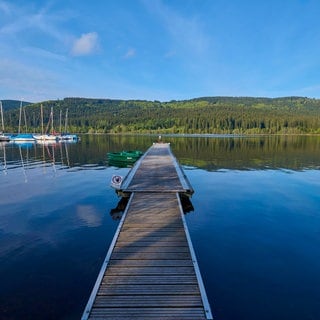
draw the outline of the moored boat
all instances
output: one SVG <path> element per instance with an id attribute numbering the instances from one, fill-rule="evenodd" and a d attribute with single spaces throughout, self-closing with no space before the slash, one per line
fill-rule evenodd
<path id="1" fill-rule="evenodd" d="M 10 136 L 4 134 L 4 121 L 3 114 L 2 101 L 0 101 L 0 105 L 1 121 L 1 125 L 2 131 L 0 131 L 0 141 L 2 142 L 6 142 L 10 140 Z"/>
<path id="2" fill-rule="evenodd" d="M 31 142 L 35 142 L 35 137 L 34 139 L 33 134 L 27 133 L 27 125 L 26 115 L 25 108 L 23 109 L 24 115 L 25 127 L 25 131 L 26 133 L 21 133 L 21 129 L 22 113 L 22 102 L 21 100 L 20 106 L 19 123 L 18 134 L 16 135 L 11 136 L 11 140 L 14 142 L 18 143 Z"/>
<path id="3" fill-rule="evenodd" d="M 62 131 L 62 119 L 61 121 L 62 114 L 60 109 L 60 134 L 57 135 L 59 141 L 62 141 L 75 142 L 81 139 L 79 137 L 77 134 L 71 134 L 67 131 L 68 125 L 68 108 L 66 109 L 65 122 L 65 128 L 63 134 Z"/>
<path id="4" fill-rule="evenodd" d="M 143 154 L 144 153 L 138 150 L 129 150 L 131 151 L 112 152 L 108 152 L 107 155 L 108 160 L 109 164 L 113 164 L 111 163 L 118 164 L 132 164 L 136 162 Z"/>
<path id="5" fill-rule="evenodd" d="M 53 133 L 53 108 L 51 108 L 48 125 L 47 126 L 45 134 L 44 132 L 43 113 L 43 107 L 41 103 L 41 110 L 40 108 L 41 114 L 41 128 L 42 133 L 33 135 L 34 139 L 38 142 L 40 143 L 43 142 L 54 142 L 58 140 L 57 136 L 56 135 L 47 133 L 47 130 L 48 132 L 50 121 L 51 123 L 51 130 Z"/>
<path id="6" fill-rule="evenodd" d="M 33 135 L 34 139 L 38 142 L 39 141 L 57 141 L 57 136 L 50 134 L 37 134 Z"/>
<path id="7" fill-rule="evenodd" d="M 12 141 L 17 142 L 34 141 L 35 141 L 35 139 L 32 134 L 30 134 L 24 133 L 26 134 L 19 134 L 15 136 L 12 136 L 11 139 Z"/>
<path id="8" fill-rule="evenodd" d="M 6 135 L 2 132 L 0 132 L 0 142 L 6 142 L 10 141 L 10 136 Z"/>
<path id="9" fill-rule="evenodd" d="M 62 134 L 57 136 L 58 140 L 69 141 L 77 141 L 79 140 L 79 136 L 75 134 L 63 133 Z"/>

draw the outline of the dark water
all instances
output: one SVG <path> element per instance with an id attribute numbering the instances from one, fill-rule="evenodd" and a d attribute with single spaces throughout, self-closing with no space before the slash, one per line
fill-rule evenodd
<path id="1" fill-rule="evenodd" d="M 320 137 L 296 137 L 164 137 L 171 144 L 172 150 L 182 165 L 195 191 L 191 201 L 195 210 L 186 216 L 190 232 L 211 306 L 216 319 L 292 319 L 320 319 Z M 33 145 L 29 148 L 12 144 L 0 144 L 0 319 L 79 319 L 82 313 L 118 223 L 117 214 L 111 215 L 120 200 L 109 185 L 113 174 L 125 175 L 130 169 L 109 167 L 106 161 L 106 152 L 127 149 L 138 149 L 145 151 L 156 138 L 151 136 L 83 136 L 80 143 L 49 146 Z"/>

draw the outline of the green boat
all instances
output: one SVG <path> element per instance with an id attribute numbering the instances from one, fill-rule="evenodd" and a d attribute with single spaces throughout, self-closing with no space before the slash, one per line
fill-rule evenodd
<path id="1" fill-rule="evenodd" d="M 108 163 L 111 165 L 115 164 L 116 165 L 131 165 L 135 163 L 143 154 L 143 152 L 137 150 L 133 150 L 133 151 L 110 152 L 107 153 Z"/>

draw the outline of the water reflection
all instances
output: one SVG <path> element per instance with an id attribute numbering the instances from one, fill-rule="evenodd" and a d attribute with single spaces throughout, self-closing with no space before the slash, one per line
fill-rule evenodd
<path id="1" fill-rule="evenodd" d="M 43 169 L 43 173 L 48 173 L 47 169 L 51 168 L 53 172 L 66 169 L 70 170 L 75 169 L 75 170 L 100 169 L 104 169 L 106 165 L 102 162 L 98 163 L 79 163 L 77 156 L 77 152 L 80 148 L 72 141 L 63 141 L 61 142 L 48 142 L 26 143 L 18 143 L 14 142 L 6 143 L 1 143 L 0 148 L 0 173 L 7 174 L 12 170 L 19 168 L 21 168 L 25 178 L 26 183 L 28 180 L 28 171 L 32 169 L 42 167 Z"/>
<path id="2" fill-rule="evenodd" d="M 121 197 L 121 198 L 118 203 L 116 207 L 111 209 L 110 212 L 110 216 L 111 216 L 113 220 L 120 220 L 126 208 L 127 204 L 129 200 L 129 197 Z"/>
<path id="3" fill-rule="evenodd" d="M 258 136 L 246 137 L 224 136 L 187 137 L 181 136 L 164 136 L 163 139 L 171 144 L 172 151 L 182 165 L 192 167 L 201 168 L 210 171 L 214 171 L 225 169 L 252 170 L 285 168 L 291 170 L 320 169 L 320 136 Z M 156 135 L 144 136 L 105 136 L 88 136 L 84 137 L 86 145 L 91 149 L 89 153 L 93 156 L 102 150 L 105 150 L 105 154 L 108 152 L 116 152 L 124 150 L 139 150 L 146 151 L 158 137 Z M 93 146 L 98 146 L 97 150 Z"/>
<path id="4" fill-rule="evenodd" d="M 77 215 L 80 220 L 83 221 L 84 225 L 85 225 L 89 227 L 97 227 L 101 225 L 102 221 L 102 217 L 99 213 L 94 206 L 90 205 L 78 205 L 77 208 Z"/>
<path id="5" fill-rule="evenodd" d="M 171 143 L 172 151 L 182 165 L 195 191 L 191 202 L 185 205 L 184 213 L 192 212 L 186 218 L 210 302 L 219 319 L 297 319 L 319 319 L 319 239 L 320 137 L 287 136 L 283 137 L 185 137 L 163 136 L 164 141 Z M 152 136 L 85 135 L 79 143 L 33 144 L 27 147 L 11 143 L 0 143 L 0 273 L 2 277 L 0 296 L 1 304 L 0 319 L 79 319 L 82 313 L 125 206 L 125 199 L 119 199 L 109 183 L 113 175 L 126 176 L 128 168 L 109 167 L 107 163 L 107 151 L 134 150 L 146 151 L 158 137 Z"/>
<path id="6" fill-rule="evenodd" d="M 268 136 L 246 137 L 223 136 L 203 137 L 166 136 L 162 138 L 171 144 L 172 151 L 182 165 L 189 167 L 201 168 L 210 171 L 217 171 L 223 169 L 253 170 L 270 169 L 286 169 L 293 170 L 320 169 L 320 136 Z M 29 145 L 17 145 L 13 143 L 1 143 L 0 147 L 1 171 L 5 171 L 16 165 L 22 166 L 22 160 L 29 163 L 27 167 L 38 161 L 53 165 L 58 165 L 60 169 L 72 168 L 85 169 L 92 165 L 99 169 L 108 166 L 107 157 L 107 152 L 118 152 L 124 150 L 140 150 L 145 152 L 157 138 L 157 136 L 144 136 L 90 135 L 83 135 L 79 143 L 60 143 L 39 145 L 33 143 Z M 122 165 L 110 163 L 114 168 Z M 21 152 L 24 159 L 21 159 Z"/>
<path id="7" fill-rule="evenodd" d="M 184 165 L 192 166 L 212 171 L 223 169 L 253 170 L 285 168 L 292 170 L 315 169 L 319 169 L 320 157 L 320 137 L 316 136 L 311 137 L 307 136 L 262 136 L 260 137 L 235 137 L 213 138 L 188 138 L 174 139 L 172 145 L 174 153 Z"/>

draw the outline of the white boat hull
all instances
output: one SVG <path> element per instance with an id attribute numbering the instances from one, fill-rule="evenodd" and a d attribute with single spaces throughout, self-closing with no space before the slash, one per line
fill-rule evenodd
<path id="1" fill-rule="evenodd" d="M 57 140 L 57 136 L 53 135 L 45 134 L 47 135 L 35 135 L 33 136 L 36 141 L 55 141 Z"/>

